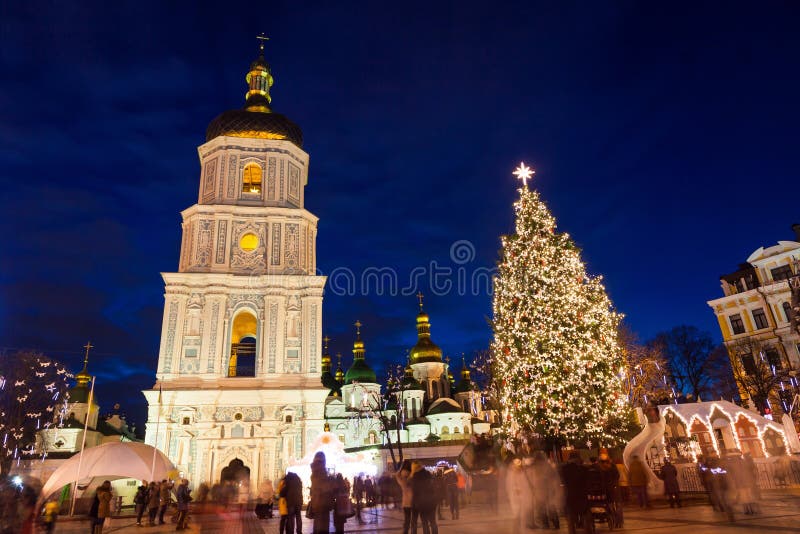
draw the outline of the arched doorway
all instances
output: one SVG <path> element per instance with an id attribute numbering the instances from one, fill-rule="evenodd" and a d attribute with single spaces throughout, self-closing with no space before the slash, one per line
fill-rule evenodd
<path id="1" fill-rule="evenodd" d="M 257 341 L 257 321 L 255 315 L 251 312 L 246 310 L 237 314 L 233 321 L 231 332 L 231 353 L 228 366 L 228 377 L 255 376 L 256 372 L 255 365 L 255 360 Z"/>
<path id="2" fill-rule="evenodd" d="M 220 480 L 223 484 L 229 481 L 238 484 L 242 482 L 249 483 L 250 475 L 250 468 L 244 465 L 243 461 L 237 458 L 235 458 L 229 463 L 227 467 L 223 468 L 221 472 Z"/>

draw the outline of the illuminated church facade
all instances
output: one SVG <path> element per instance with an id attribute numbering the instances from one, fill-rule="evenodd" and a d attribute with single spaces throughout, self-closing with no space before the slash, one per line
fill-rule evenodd
<path id="1" fill-rule="evenodd" d="M 145 441 L 163 451 L 192 483 L 213 483 L 229 478 L 248 480 L 253 491 L 266 480 L 277 480 L 293 460 L 305 456 L 311 445 L 327 427 L 349 447 L 381 442 L 377 421 L 352 416 L 364 391 L 381 393 L 374 374 L 364 362 L 364 343 L 358 339 L 354 350 L 355 364 L 339 382 L 332 376 L 330 357 L 322 351 L 322 305 L 325 277 L 316 275 L 317 218 L 304 208 L 304 193 L 309 175 L 309 155 L 302 149 L 302 130 L 287 118 L 272 111 L 270 93 L 273 80 L 263 53 L 250 65 L 245 108 L 223 112 L 207 127 L 206 140 L 198 149 L 201 168 L 197 203 L 182 212 L 182 239 L 178 272 L 164 273 L 165 301 L 155 386 L 143 392 L 149 405 Z M 420 441 L 447 428 L 447 435 L 473 433 L 472 421 L 481 411 L 470 412 L 466 406 L 477 406 L 472 389 L 463 393 L 465 403 L 449 398 L 448 366 L 441 358 L 441 351 L 430 343 L 427 316 L 420 311 L 420 356 L 413 361 L 399 401 L 409 415 L 403 441 Z M 387 407 L 396 421 L 397 405 Z"/>

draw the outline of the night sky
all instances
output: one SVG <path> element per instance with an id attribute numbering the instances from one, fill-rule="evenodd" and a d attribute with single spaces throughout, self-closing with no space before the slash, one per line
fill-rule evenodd
<path id="1" fill-rule="evenodd" d="M 154 384 L 163 305 L 161 273 L 177 270 L 180 239 L 180 211 L 196 202 L 199 179 L 197 148 L 211 119 L 224 110 L 243 106 L 246 67 L 257 56 L 257 33 L 270 35 L 265 53 L 274 73 L 273 108 L 302 126 L 311 163 L 305 206 L 319 217 L 318 264 L 322 274 L 375 267 L 394 267 L 403 288 L 416 267 L 442 266 L 472 272 L 495 265 L 500 235 L 513 229 L 512 205 L 518 184 L 510 173 L 522 159 L 538 170 L 533 182 L 564 229 L 577 241 L 592 273 L 603 275 L 612 300 L 643 339 L 685 322 L 720 337 L 715 318 L 706 301 L 721 295 L 718 276 L 733 270 L 759 247 L 794 238 L 789 226 L 799 221 L 800 7 L 794 3 L 523 2 L 516 6 L 482 2 L 247 3 L 41 2 L 4 2 L 0 9 L 0 214 L 0 347 L 39 349 L 79 370 L 82 347 L 89 338 L 96 347 L 91 363 L 104 411 L 117 401 L 141 427 L 145 401 L 139 391 Z M 362 320 L 368 360 L 382 373 L 386 361 L 401 362 L 415 341 L 416 290 L 435 293 L 426 279 L 403 295 L 325 293 L 324 329 L 349 365 L 355 319 Z M 426 299 L 434 340 L 456 360 L 488 345 L 491 298 L 485 290 L 462 296 L 457 288 Z M 451 246 L 462 239 L 475 247 L 462 265 L 451 260 Z"/>

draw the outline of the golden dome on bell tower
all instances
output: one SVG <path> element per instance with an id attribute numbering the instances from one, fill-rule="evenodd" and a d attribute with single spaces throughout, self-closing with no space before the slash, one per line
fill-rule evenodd
<path id="1" fill-rule="evenodd" d="M 225 111 L 210 122 L 206 132 L 206 142 L 221 136 L 262 139 L 288 140 L 302 149 L 303 137 L 301 128 L 284 116 L 272 111 L 270 90 L 274 82 L 270 67 L 264 58 L 264 42 L 269 39 L 262 34 L 256 38 L 260 40 L 259 49 L 259 57 L 250 64 L 249 70 L 245 77 L 248 87 L 244 109 Z"/>

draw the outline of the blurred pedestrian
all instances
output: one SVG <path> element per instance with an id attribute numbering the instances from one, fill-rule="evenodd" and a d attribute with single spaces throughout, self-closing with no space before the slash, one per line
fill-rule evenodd
<path id="1" fill-rule="evenodd" d="M 661 468 L 660 473 L 660 477 L 664 484 L 664 491 L 671 508 L 677 507 L 681 507 L 679 482 L 678 481 L 678 473 L 677 469 L 668 458 L 664 460 L 664 464 Z"/>
<path id="2" fill-rule="evenodd" d="M 416 534 L 417 517 L 421 519 L 423 534 L 438 534 L 438 526 L 436 520 L 436 511 L 437 503 L 441 500 L 441 496 L 436 494 L 433 477 L 419 462 L 413 461 L 412 466 L 411 476 L 410 480 L 412 489 L 412 533 Z"/>
<path id="3" fill-rule="evenodd" d="M 633 492 L 637 497 L 640 508 L 650 508 L 647 490 L 648 478 L 645 465 L 638 455 L 633 455 L 628 466 L 628 479 L 630 487 Z"/>
<path id="4" fill-rule="evenodd" d="M 526 475 L 521 458 L 516 457 L 511 460 L 507 469 L 505 483 L 507 495 L 511 509 L 512 521 L 512 532 L 518 534 L 525 531 L 530 513 L 530 509 L 533 499 L 533 494 L 531 484 Z"/>
<path id="5" fill-rule="evenodd" d="M 533 483 L 533 497 L 534 521 L 539 528 L 560 528 L 559 512 L 562 507 L 563 493 L 559 476 L 557 470 L 548 460 L 542 451 L 536 451 L 531 468 Z"/>
<path id="6" fill-rule="evenodd" d="M 444 478 L 447 500 L 449 507 L 451 519 L 455 520 L 459 518 L 460 510 L 459 496 L 458 479 L 455 469 L 451 468 L 444 473 Z"/>
<path id="7" fill-rule="evenodd" d="M 411 462 L 405 459 L 399 471 L 394 475 L 400 487 L 402 496 L 402 505 L 404 517 L 403 524 L 403 534 L 409 534 L 409 530 L 411 526 L 412 518 L 413 491 L 410 480 L 411 474 Z M 416 532 L 416 520 L 413 531 Z"/>
<path id="8" fill-rule="evenodd" d="M 89 515 L 92 519 L 92 530 L 93 534 L 102 534 L 105 521 L 110 515 L 110 505 L 112 498 L 111 482 L 106 480 L 97 489 L 95 495 L 95 499 L 90 510 Z"/>
<path id="9" fill-rule="evenodd" d="M 176 530 L 183 530 L 187 528 L 189 505 L 192 499 L 190 492 L 188 479 L 184 478 L 181 482 L 176 491 L 177 509 L 178 510 Z"/>
<path id="10" fill-rule="evenodd" d="M 353 507 L 350 498 L 350 487 L 348 481 L 344 479 L 341 473 L 338 473 L 333 481 L 335 502 L 333 512 L 334 525 L 336 534 L 344 534 L 344 526 L 348 518 L 354 515 Z M 385 489 L 386 484 L 382 485 Z"/>
<path id="11" fill-rule="evenodd" d="M 587 489 L 588 469 L 583 464 L 578 451 L 571 451 L 568 460 L 561 468 L 561 476 L 565 490 L 565 502 L 569 534 L 575 534 L 577 526 L 582 524 L 585 532 L 590 534 L 593 530 L 593 521 L 588 511 L 588 496 Z"/>
<path id="12" fill-rule="evenodd" d="M 172 485 L 169 480 L 163 479 L 159 487 L 159 501 L 160 503 L 158 517 L 158 524 L 161 525 L 165 524 L 164 516 L 168 507 L 171 502 L 171 495 Z"/>
<path id="13" fill-rule="evenodd" d="M 151 482 L 148 491 L 148 500 L 147 504 L 148 510 L 148 522 L 149 526 L 154 527 L 160 503 L 160 485 L 155 482 Z"/>
<path id="14" fill-rule="evenodd" d="M 148 488 L 149 486 L 147 481 L 143 481 L 141 485 L 138 486 L 137 491 L 134 497 L 134 501 L 136 517 L 136 522 L 137 526 L 142 526 L 141 522 L 147 505 Z"/>
<path id="15" fill-rule="evenodd" d="M 303 495 L 302 482 L 299 476 L 292 472 L 288 472 L 281 481 L 282 486 L 279 487 L 279 496 L 285 500 L 286 511 L 281 513 L 280 532 L 288 534 L 302 534 L 302 519 L 301 515 L 303 503 Z"/>
<path id="16" fill-rule="evenodd" d="M 327 471 L 325 454 L 322 452 L 317 452 L 314 457 L 311 464 L 311 478 L 310 499 L 311 517 L 313 520 L 313 534 L 328 534 L 330 527 L 330 515 L 334 498 L 333 489 L 333 482 Z"/>
<path id="17" fill-rule="evenodd" d="M 60 509 L 58 502 L 55 498 L 51 498 L 46 503 L 44 507 L 44 511 L 42 520 L 44 529 L 45 532 L 50 533 L 54 532 Z"/>

